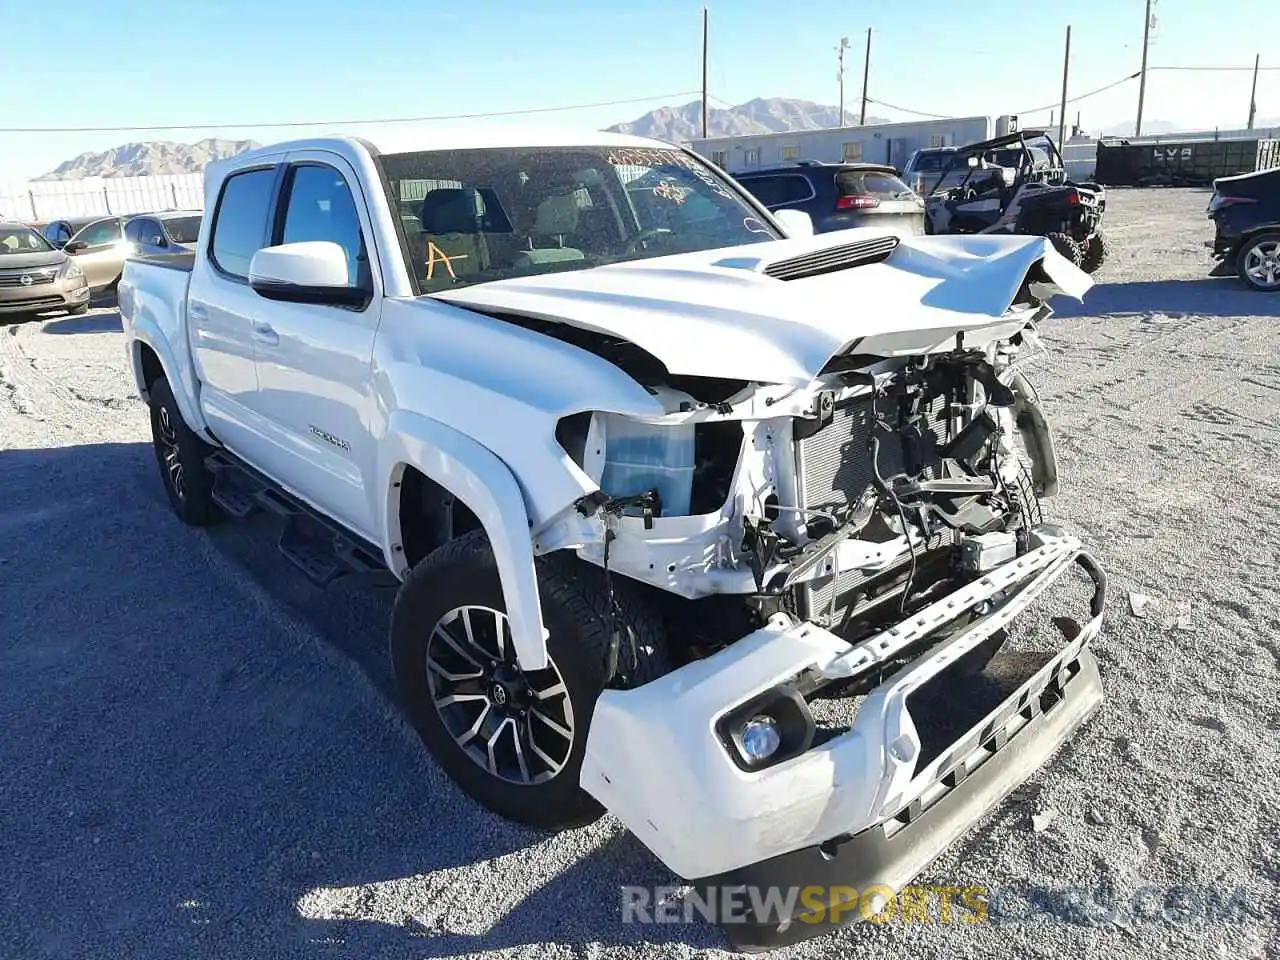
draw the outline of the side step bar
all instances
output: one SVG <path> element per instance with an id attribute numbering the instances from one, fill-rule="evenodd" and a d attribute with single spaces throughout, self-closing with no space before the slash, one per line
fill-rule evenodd
<path id="1" fill-rule="evenodd" d="M 399 582 L 387 568 L 377 547 L 323 515 L 226 451 L 219 450 L 208 456 L 204 462 L 214 477 L 212 499 L 230 518 L 243 519 L 257 512 L 264 512 L 284 522 L 277 545 L 279 550 L 307 579 L 320 586 L 326 586 L 341 577 L 354 577 L 374 587 L 395 587 Z"/>

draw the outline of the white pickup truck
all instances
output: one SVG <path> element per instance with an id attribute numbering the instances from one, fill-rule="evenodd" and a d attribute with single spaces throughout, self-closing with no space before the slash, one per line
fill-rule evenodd
<path id="1" fill-rule="evenodd" d="M 390 649 L 406 712 L 435 759 L 469 795 L 503 816 L 549 829 L 583 824 L 610 810 L 675 873 L 704 889 L 899 889 L 1069 739 L 1102 698 L 1091 644 L 1101 625 L 1106 578 L 1078 540 L 1040 515 L 1057 482 L 1051 433 L 1024 368 L 1053 295 L 1083 296 L 1092 282 L 1038 237 L 899 237 L 863 229 L 813 236 L 803 215 L 773 216 L 721 171 L 677 146 L 609 134 L 529 134 L 502 127 L 380 144 L 345 138 L 306 140 L 251 150 L 207 169 L 205 215 L 194 254 L 128 261 L 118 288 L 129 361 L 152 416 L 155 449 L 168 499 L 181 519 L 197 526 L 258 511 L 284 518 L 281 550 L 318 582 L 353 572 L 396 585 Z M 777 946 L 861 914 L 847 907 L 816 918 L 765 894 L 719 920 L 740 948 Z M 1079 567 L 1092 595 L 1035 656 L 1015 646 L 1041 597 Z"/>

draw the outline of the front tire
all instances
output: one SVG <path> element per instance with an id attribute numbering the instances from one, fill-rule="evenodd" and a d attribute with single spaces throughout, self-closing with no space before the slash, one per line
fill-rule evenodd
<path id="1" fill-rule="evenodd" d="M 89 303 L 84 303 L 72 307 L 67 310 L 67 316 L 78 316 L 86 314 L 89 309 Z"/>
<path id="2" fill-rule="evenodd" d="M 410 721 L 433 757 L 456 784 L 483 806 L 512 821 L 547 830 L 579 826 L 595 821 L 604 810 L 579 784 L 588 730 L 597 698 L 608 683 L 609 605 L 601 570 L 566 556 L 552 555 L 535 560 L 545 624 L 549 632 L 547 669 L 525 673 L 517 665 L 495 560 L 484 531 L 473 531 L 436 549 L 414 567 L 399 590 L 392 615 L 391 650 L 398 687 Z M 619 607 L 615 625 L 634 646 L 625 638 L 617 661 L 628 668 L 632 687 L 666 673 L 669 667 L 660 621 L 632 596 L 625 583 L 614 582 Z"/>
<path id="3" fill-rule="evenodd" d="M 220 511 L 212 499 L 213 477 L 204 460 L 213 450 L 193 432 L 184 421 L 166 379 L 161 376 L 149 389 L 153 444 L 165 491 L 174 511 L 183 522 L 191 526 L 208 526 L 220 519 Z"/>
<path id="4" fill-rule="evenodd" d="M 1280 292 L 1280 233 L 1270 232 L 1253 237 L 1239 249 L 1236 259 L 1238 277 L 1251 289 L 1261 292 Z"/>

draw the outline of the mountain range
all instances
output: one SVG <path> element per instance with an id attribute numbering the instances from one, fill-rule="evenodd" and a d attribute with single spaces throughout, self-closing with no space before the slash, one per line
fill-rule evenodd
<path id="1" fill-rule="evenodd" d="M 200 172 L 207 163 L 259 146 L 256 141 L 209 138 L 193 144 L 164 141 L 130 143 L 99 153 L 88 152 L 64 162 L 38 180 L 70 180 L 93 176 L 119 177 Z M 751 135 L 832 128 L 840 125 L 840 108 L 801 99 L 774 97 L 753 99 L 736 106 L 708 110 L 708 133 L 709 137 Z M 701 101 L 695 100 L 679 106 L 658 108 L 633 120 L 608 127 L 607 131 L 625 133 L 678 143 L 701 137 Z M 1187 128 L 1169 121 L 1155 120 L 1144 123 L 1144 135 L 1187 132 Z M 1132 134 L 1132 121 L 1105 127 L 1097 133 L 1102 136 L 1123 136 Z M 1255 125 L 1260 128 L 1280 127 L 1280 118 L 1260 118 Z M 858 117 L 856 109 L 845 108 L 844 125 L 856 124 Z M 888 123 L 883 117 L 868 116 L 868 124 Z"/>
<path id="2" fill-rule="evenodd" d="M 152 141 L 126 144 L 101 152 L 86 152 L 61 164 L 38 179 L 43 180 L 72 180 L 90 177 L 127 177 L 200 172 L 207 163 L 228 157 L 261 145 L 251 140 L 231 140 L 211 138 L 190 144 L 167 141 Z"/>
<path id="3" fill-rule="evenodd" d="M 206 139 L 193 144 L 162 141 L 131 143 L 98 153 L 88 152 L 64 162 L 38 180 L 70 180 L 93 176 L 120 177 L 198 172 L 208 163 L 260 145 L 252 140 Z M 711 136 L 738 135 L 820 129 L 838 126 L 839 108 L 800 99 L 774 97 L 754 99 L 738 106 L 725 109 L 714 108 L 709 111 L 708 132 Z M 607 129 L 678 143 L 701 136 L 701 101 L 692 101 L 681 106 L 659 108 L 629 122 L 616 124 Z M 857 122 L 857 115 L 853 110 L 845 109 L 846 124 Z M 888 122 L 880 118 L 868 117 L 868 123 Z"/>
<path id="4" fill-rule="evenodd" d="M 708 109 L 708 137 L 750 135 L 833 128 L 841 125 L 838 107 L 800 99 L 773 97 L 754 99 L 733 107 Z M 660 107 L 632 121 L 607 127 L 608 131 L 637 135 L 677 143 L 701 137 L 701 101 L 696 100 L 677 107 Z M 859 117 L 858 111 L 846 107 L 843 126 L 856 124 Z M 868 124 L 889 122 L 882 118 L 868 116 Z"/>

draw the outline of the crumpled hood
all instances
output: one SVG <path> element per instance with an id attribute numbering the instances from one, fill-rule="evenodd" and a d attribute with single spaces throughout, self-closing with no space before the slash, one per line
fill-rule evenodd
<path id="1" fill-rule="evenodd" d="M 1049 280 L 1037 294 L 1043 298 L 1061 292 L 1080 300 L 1093 282 L 1041 237 L 976 235 L 915 237 L 902 241 L 885 260 L 784 281 L 764 273 L 765 267 L 796 256 L 887 235 L 883 230 L 859 229 L 819 235 L 485 283 L 433 295 L 462 307 L 561 322 L 627 340 L 659 359 L 671 374 L 803 385 L 810 383 L 833 356 L 852 348 L 873 355 L 910 355 L 951 348 L 959 331 L 970 345 L 1016 332 L 1026 321 L 1005 316 L 1029 271 L 1040 261 Z"/>

